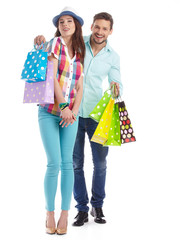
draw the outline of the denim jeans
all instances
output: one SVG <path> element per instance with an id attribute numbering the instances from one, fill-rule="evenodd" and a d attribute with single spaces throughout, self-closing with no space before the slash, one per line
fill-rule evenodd
<path id="1" fill-rule="evenodd" d="M 78 124 L 78 120 L 71 125 L 63 128 L 59 125 L 61 118 L 49 113 L 41 107 L 39 107 L 38 117 L 41 136 L 47 157 L 47 167 L 44 182 L 44 188 L 46 203 L 46 209 L 49 211 L 54 211 L 55 207 L 55 199 L 57 188 L 59 171 L 61 170 L 60 184 L 61 196 L 62 199 L 61 204 L 61 210 L 69 210 L 70 206 L 72 193 L 74 185 L 74 180 L 73 157 L 73 150 L 75 142 Z"/>
<path id="2" fill-rule="evenodd" d="M 85 118 L 79 117 L 79 122 L 77 135 L 73 153 L 74 177 L 75 177 L 74 190 L 74 197 L 77 202 L 76 208 L 80 211 L 88 212 L 89 208 L 88 206 L 89 200 L 86 185 L 84 173 L 84 153 L 85 135 L 86 132 L 90 140 L 93 135 L 98 123 L 90 118 Z M 91 146 L 94 169 L 93 168 L 92 191 L 92 196 L 90 202 L 92 206 L 97 208 L 103 206 L 103 201 L 105 197 L 105 190 L 106 170 L 107 166 L 106 161 L 106 157 L 108 153 L 108 147 L 104 147 L 97 143 L 89 141 Z"/>

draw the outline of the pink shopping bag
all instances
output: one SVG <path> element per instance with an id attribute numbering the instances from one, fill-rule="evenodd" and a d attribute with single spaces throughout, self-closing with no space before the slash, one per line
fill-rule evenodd
<path id="1" fill-rule="evenodd" d="M 53 63 L 52 61 L 48 61 L 47 63 L 46 80 L 41 82 L 28 83 L 28 82 L 25 83 L 24 96 L 23 103 L 35 103 L 44 104 L 49 103 L 53 104 L 54 102 L 54 84 L 53 67 Z"/>

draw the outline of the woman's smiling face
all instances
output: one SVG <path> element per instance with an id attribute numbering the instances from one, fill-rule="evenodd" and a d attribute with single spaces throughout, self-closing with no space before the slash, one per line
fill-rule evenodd
<path id="1" fill-rule="evenodd" d="M 75 30 L 75 25 L 73 17 L 72 17 L 68 15 L 64 15 L 66 16 L 61 16 L 58 23 L 58 28 L 60 32 L 60 33 L 63 38 L 70 37 L 74 34 Z"/>

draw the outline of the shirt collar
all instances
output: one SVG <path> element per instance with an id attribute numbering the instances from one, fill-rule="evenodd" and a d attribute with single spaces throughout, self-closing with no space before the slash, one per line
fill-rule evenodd
<path id="1" fill-rule="evenodd" d="M 84 37 L 84 42 L 89 44 L 89 47 L 90 45 L 91 47 L 90 42 L 91 35 Z M 104 46 L 105 51 L 112 51 L 112 49 L 110 45 L 109 44 L 109 43 L 107 39 L 107 43 L 105 47 Z"/>
<path id="2" fill-rule="evenodd" d="M 66 46 L 65 42 L 61 36 L 60 35 L 60 40 L 61 38 L 62 45 Z"/>
<path id="3" fill-rule="evenodd" d="M 76 52 L 75 50 L 75 54 L 73 58 L 72 59 L 69 57 L 67 45 L 66 44 L 62 37 L 60 36 L 61 41 L 63 46 L 66 47 L 66 49 L 65 47 L 66 51 L 68 58 L 70 61 L 74 61 L 76 57 Z"/>

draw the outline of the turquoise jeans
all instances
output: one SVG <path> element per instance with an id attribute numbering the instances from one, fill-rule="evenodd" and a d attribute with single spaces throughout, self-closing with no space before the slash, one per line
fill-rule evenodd
<path id="1" fill-rule="evenodd" d="M 49 113 L 44 109 L 40 105 L 39 107 L 38 118 L 39 122 L 40 132 L 43 143 L 47 157 L 47 167 L 44 182 L 44 188 L 46 203 L 46 209 L 49 211 L 54 211 L 55 207 L 55 199 L 57 188 L 59 171 L 61 170 L 60 186 L 61 192 L 61 199 L 62 197 L 61 206 L 61 210 L 69 210 L 74 183 L 74 178 L 73 161 L 72 154 L 77 132 L 78 122 L 78 118 L 73 124 L 62 128 L 59 124 L 62 118 Z"/>

